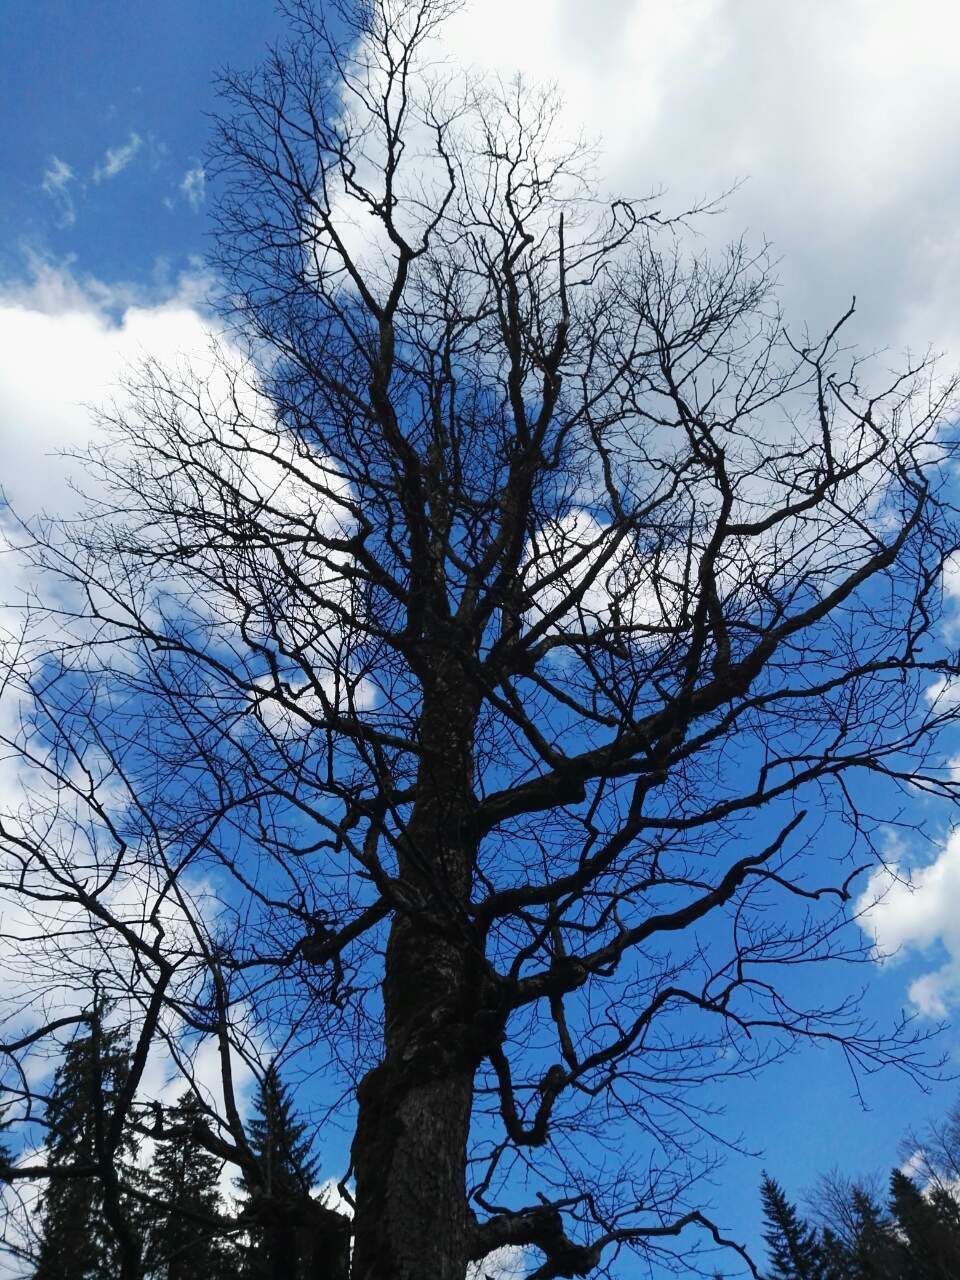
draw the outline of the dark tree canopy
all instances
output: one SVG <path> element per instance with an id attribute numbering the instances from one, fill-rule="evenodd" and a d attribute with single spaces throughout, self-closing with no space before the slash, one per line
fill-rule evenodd
<path id="1" fill-rule="evenodd" d="M 243 1273 L 242 1256 L 234 1242 L 224 1238 L 222 1227 L 227 1211 L 219 1185 L 223 1162 L 209 1152 L 200 1140 L 207 1119 L 205 1110 L 195 1095 L 187 1091 L 166 1114 L 174 1136 L 157 1139 L 149 1171 L 148 1189 L 150 1196 L 144 1216 L 146 1220 L 145 1272 L 158 1280 L 239 1280 Z"/>
<path id="2" fill-rule="evenodd" d="M 121 1256 L 139 1258 L 142 1245 L 135 1207 L 120 1181 L 136 1181 L 136 1139 L 124 1126 L 119 1143 L 111 1150 L 109 1175 L 69 1177 L 70 1170 L 87 1170 L 88 1175 L 102 1171 L 104 1149 L 110 1142 L 110 1132 L 118 1118 L 118 1106 L 129 1077 L 129 1046 L 123 1029 L 104 1025 L 109 1009 L 104 999 L 97 995 L 86 1025 L 71 1039 L 56 1070 L 45 1109 L 46 1148 L 53 1177 L 45 1184 L 40 1207 L 40 1233 L 36 1258 L 35 1280 L 113 1280 L 122 1267 Z"/>
<path id="3" fill-rule="evenodd" d="M 271 1062 L 259 1085 L 250 1131 L 250 1146 L 258 1165 L 259 1179 L 246 1179 L 247 1209 L 251 1219 L 249 1254 L 245 1273 L 252 1280 L 337 1280 L 346 1273 L 346 1258 L 339 1259 L 344 1272 L 337 1271 L 330 1256 L 337 1252 L 336 1244 L 317 1230 L 316 1214 L 303 1215 L 303 1207 L 318 1178 L 319 1167 L 308 1125 L 297 1117 L 291 1093 L 282 1080 L 275 1062 Z"/>
<path id="4" fill-rule="evenodd" d="M 761 1184 L 761 1196 L 766 1226 L 764 1237 L 768 1251 L 768 1280 L 823 1280 L 822 1255 L 816 1231 L 802 1218 L 797 1209 L 787 1198 L 780 1184 L 765 1174 Z"/>
<path id="5" fill-rule="evenodd" d="M 802 1217 L 778 1184 L 765 1176 L 761 1188 L 768 1262 L 764 1280 L 948 1280 L 960 1274 L 960 1200 L 955 1189 L 934 1181 L 918 1182 L 899 1167 L 891 1171 L 887 1206 L 870 1182 L 852 1181 L 834 1173 L 825 1177 L 813 1197 L 814 1218 L 812 1223 Z"/>
<path id="6" fill-rule="evenodd" d="M 958 666 L 938 634 L 942 567 L 958 543 L 945 485 L 952 464 L 954 391 L 919 361 L 893 373 L 844 347 L 850 314 L 818 339 L 784 326 L 763 256 L 738 243 L 712 261 L 651 200 L 603 199 L 587 180 L 589 152 L 564 140 L 553 95 L 520 84 L 476 84 L 435 59 L 432 41 L 453 0 L 291 3 L 292 41 L 254 75 L 230 74 L 210 167 L 219 182 L 216 253 L 227 330 L 208 360 L 174 370 L 147 365 L 104 419 L 113 439 L 90 455 L 91 502 L 83 522 L 39 528 L 28 550 L 49 588 L 9 655 L 5 692 L 20 714 L 3 747 L 22 759 L 23 802 L 0 820 L 4 891 L 43 920 L 46 942 L 23 947 L 23 967 L 74 984 L 95 969 L 129 1008 L 136 1032 L 123 1108 L 135 1131 L 152 1123 L 140 1082 L 152 1051 L 190 1082 L 206 1045 L 220 1064 L 201 1141 L 271 1200 L 240 1089 L 275 1053 L 302 1116 L 349 1123 L 352 1155 L 337 1171 L 352 1202 L 354 1280 L 463 1280 L 468 1265 L 501 1248 L 525 1249 L 536 1280 L 613 1268 L 630 1249 L 661 1260 L 724 1243 L 695 1186 L 714 1149 L 700 1094 L 705 1082 L 753 1070 L 802 1039 L 835 1046 L 857 1071 L 925 1063 L 912 1028 L 873 1029 L 849 1002 L 833 1008 L 804 996 L 806 965 L 865 954 L 847 914 L 855 872 L 877 856 L 872 834 L 906 789 L 953 797 L 938 735 L 957 715 L 949 684 Z"/>

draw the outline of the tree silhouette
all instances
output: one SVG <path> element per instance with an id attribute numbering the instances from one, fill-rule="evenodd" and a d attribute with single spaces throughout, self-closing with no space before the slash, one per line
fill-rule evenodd
<path id="1" fill-rule="evenodd" d="M 946 1280 L 960 1273 L 960 1237 L 957 1202 L 942 1188 L 936 1189 L 932 1196 L 926 1196 L 902 1170 L 896 1169 L 891 1173 L 890 1190 L 890 1210 L 896 1222 L 903 1245 L 904 1261 L 901 1273 L 905 1280 Z"/>
<path id="2" fill-rule="evenodd" d="M 262 1280 L 320 1280 L 314 1257 L 320 1243 L 315 1228 L 316 1220 L 309 1210 L 309 1199 L 318 1171 L 318 1161 L 312 1153 L 312 1139 L 307 1137 L 308 1125 L 297 1118 L 290 1092 L 280 1077 L 276 1062 L 271 1062 L 260 1083 L 256 1100 L 256 1115 L 249 1127 L 251 1148 L 257 1161 L 260 1176 L 255 1184 L 246 1184 L 256 1225 L 253 1229 L 248 1274 Z"/>
<path id="3" fill-rule="evenodd" d="M 206 1111 L 195 1095 L 187 1091 L 167 1114 L 166 1120 L 177 1136 L 158 1139 L 149 1172 L 148 1189 L 154 1202 L 148 1211 L 147 1272 L 158 1280 L 191 1280 L 199 1275 L 208 1280 L 238 1280 L 240 1263 L 237 1249 L 224 1238 L 221 1224 L 227 1215 L 218 1183 L 223 1165 L 198 1140 L 206 1121 Z"/>
<path id="4" fill-rule="evenodd" d="M 294 34 L 257 75 L 230 74 L 209 172 L 219 184 L 216 256 L 227 332 L 209 361 L 171 371 L 148 365 L 104 420 L 115 437 L 90 457 L 94 495 L 83 523 L 35 529 L 29 551 L 43 582 L 57 581 L 47 612 L 35 603 L 3 686 L 24 713 L 5 744 L 31 780 L 16 821 L 2 819 L 0 845 L 14 868 L 3 887 L 39 912 L 57 901 L 85 945 L 33 947 L 29 964 L 104 968 L 142 1013 L 131 1062 L 134 1087 L 156 1043 L 189 1078 L 197 1039 L 216 1050 L 223 1103 L 202 1140 L 266 1198 L 264 1172 L 238 1098 L 237 1071 L 275 1044 L 300 1063 L 311 1101 L 350 1128 L 355 1280 L 454 1280 L 500 1247 L 529 1249 L 536 1279 L 588 1274 L 630 1249 L 648 1258 L 726 1241 L 689 1190 L 712 1151 L 690 1092 L 807 1041 L 838 1046 L 853 1066 L 925 1069 L 921 1035 L 906 1023 L 878 1033 L 848 1003 L 801 1002 L 793 976 L 811 962 L 868 955 L 847 913 L 856 873 L 879 855 L 872 834 L 901 789 L 955 796 L 937 735 L 957 719 L 956 658 L 938 639 L 942 568 L 959 543 L 944 485 L 951 472 L 953 391 L 919 362 L 891 375 L 844 347 L 848 313 L 823 338 L 799 337 L 781 322 L 764 258 L 738 243 L 713 262 L 685 247 L 685 225 L 648 201 L 600 200 L 587 181 L 585 148 L 564 142 L 551 92 L 471 81 L 437 65 L 433 42 L 453 0 L 287 3 Z"/>
<path id="5" fill-rule="evenodd" d="M 139 1277 L 141 1245 L 137 1207 L 120 1189 L 121 1164 L 133 1172 L 137 1140 L 127 1131 L 116 1148 L 106 1149 L 106 1137 L 129 1074 L 129 1043 L 124 1028 L 104 1025 L 110 1007 L 98 993 L 84 1028 L 71 1039 L 57 1068 L 46 1107 L 48 1166 L 52 1175 L 45 1185 L 41 1202 L 41 1223 L 35 1280 L 116 1280 L 117 1276 Z"/>
<path id="6" fill-rule="evenodd" d="M 768 1247 L 769 1267 L 768 1280 L 821 1280 L 823 1274 L 821 1253 L 816 1231 L 801 1218 L 795 1206 L 788 1201 L 781 1186 L 765 1174 L 761 1186 L 761 1196 L 766 1224 L 764 1239 Z"/>
<path id="7" fill-rule="evenodd" d="M 923 1189 L 901 1169 L 891 1171 L 888 1213 L 868 1183 L 847 1180 L 835 1173 L 822 1179 L 814 1199 L 817 1212 L 817 1227 L 810 1227 L 797 1213 L 778 1184 L 765 1175 L 761 1188 L 770 1278 L 810 1276 L 820 1280 L 945 1280 L 960 1273 L 960 1202 L 944 1182 L 929 1181 Z M 943 1134 L 944 1126 L 931 1126 L 930 1135 Z M 923 1158 L 915 1152 L 915 1161 L 922 1166 Z"/>

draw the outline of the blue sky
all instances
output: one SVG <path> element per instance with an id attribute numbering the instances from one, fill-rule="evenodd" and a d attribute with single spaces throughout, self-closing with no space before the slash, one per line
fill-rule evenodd
<path id="1" fill-rule="evenodd" d="M 75 255 L 76 268 L 103 278 L 150 283 L 166 263 L 174 273 L 203 250 L 201 156 L 207 134 L 206 114 L 215 106 L 211 75 L 222 64 L 251 65 L 281 27 L 270 4 L 237 0 L 165 0 L 157 5 L 139 0 L 68 0 L 19 3 L 15 0 L 0 11 L 3 75 L 0 87 L 0 116 L 6 123 L 3 140 L 2 249 L 0 267 L 6 275 L 20 270 L 24 246 L 53 256 Z"/>
<path id="2" fill-rule="evenodd" d="M 825 0 L 771 14 L 761 1 L 690 0 L 687 5 L 603 0 L 589 19 L 573 0 L 533 0 L 519 12 L 501 0 L 465 16 L 449 38 L 451 56 L 557 78 L 589 130 L 606 138 L 602 177 L 633 192 L 666 183 L 679 201 L 749 179 L 705 233 L 707 244 L 744 225 L 776 241 L 786 307 L 816 321 L 860 297 L 860 339 L 869 347 L 936 346 L 960 358 L 956 295 L 960 274 L 960 180 L 954 159 L 960 96 L 952 61 L 958 20 L 951 4 L 932 2 L 922 31 L 896 0 L 849 4 L 841 15 Z M 215 70 L 222 65 L 253 66 L 282 26 L 267 0 L 7 0 L 0 9 L 0 108 L 3 182 L 0 186 L 0 338 L 8 367 L 0 375 L 0 482 L 29 508 L 52 502 L 63 482 L 51 450 L 82 441 L 88 428 L 81 402 L 95 398 L 136 352 L 152 348 L 165 357 L 202 337 L 202 267 L 209 196 L 201 172 Z M 727 1130 L 766 1152 L 763 1162 L 732 1157 L 715 1190 L 720 1218 L 743 1238 L 758 1239 L 757 1183 L 762 1162 L 796 1193 L 831 1166 L 852 1173 L 890 1166 L 904 1131 L 945 1109 L 958 1087 L 945 1082 L 926 1097 L 904 1077 L 889 1073 L 865 1083 L 866 1112 L 858 1108 L 844 1063 L 825 1053 L 802 1051 L 755 1081 L 726 1086 Z M 899 856 L 903 868 L 917 867 L 915 892 L 899 896 L 877 924 L 882 941 L 903 947 L 897 963 L 827 977 L 827 993 L 865 981 L 867 1010 L 883 1023 L 903 1009 L 922 1020 L 938 1007 L 954 1018 L 960 1002 L 960 906 L 960 850 L 946 841 L 947 817 L 934 815 L 932 846 L 907 846 Z M 939 996 L 924 1001 L 915 980 L 943 970 Z M 950 1030 L 941 1044 L 960 1066 L 960 1038 Z"/>

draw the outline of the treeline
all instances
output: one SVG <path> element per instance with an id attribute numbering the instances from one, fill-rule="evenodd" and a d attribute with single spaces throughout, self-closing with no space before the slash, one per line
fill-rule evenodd
<path id="1" fill-rule="evenodd" d="M 850 1180 L 834 1174 L 824 1177 L 810 1198 L 805 1212 L 789 1199 L 777 1180 L 765 1175 L 761 1188 L 768 1259 L 765 1280 L 960 1280 L 960 1104 L 942 1122 L 904 1144 L 905 1163 L 891 1171 L 884 1187 L 882 1180 Z"/>
<path id="2" fill-rule="evenodd" d="M 275 1063 L 260 1078 L 248 1129 L 249 1163 L 241 1175 L 225 1173 L 227 1161 L 213 1153 L 217 1143 L 210 1112 L 197 1091 L 187 1089 L 173 1106 L 148 1105 L 149 1122 L 128 1126 L 106 1176 L 100 1153 L 129 1079 L 130 1044 L 124 1028 L 109 1027 L 102 1004 L 67 1047 L 54 1076 L 44 1114 L 43 1188 L 32 1220 L 33 1247 L 17 1247 L 32 1280 L 113 1280 L 121 1273 L 120 1256 L 137 1256 L 142 1280 L 345 1280 L 350 1271 L 347 1221 L 311 1194 L 320 1171 L 307 1124 L 298 1115 Z M 761 1186 L 767 1260 L 762 1280 L 960 1280 L 960 1103 L 941 1122 L 904 1144 L 905 1161 L 886 1180 L 850 1180 L 834 1174 L 824 1177 L 801 1209 L 775 1178 L 765 1174 Z M 0 1173 L 15 1158 L 0 1143 Z"/>
<path id="3" fill-rule="evenodd" d="M 109 1029 L 99 1015 L 69 1044 L 54 1077 L 45 1112 L 45 1165 L 48 1171 L 32 1226 L 35 1244 L 17 1252 L 28 1256 L 32 1280 L 114 1280 L 121 1273 L 120 1256 L 138 1256 L 143 1280 L 327 1280 L 347 1273 L 349 1242 L 345 1231 L 331 1241 L 330 1222 L 346 1223 L 309 1194 L 317 1179 L 318 1165 L 305 1122 L 298 1117 L 275 1064 L 268 1068 L 260 1081 L 248 1133 L 252 1173 L 225 1176 L 225 1161 L 209 1150 L 217 1144 L 207 1108 L 198 1093 L 188 1089 L 171 1108 L 151 1103 L 151 1123 L 127 1128 L 109 1174 L 98 1157 L 129 1075 L 129 1041 L 123 1029 Z"/>

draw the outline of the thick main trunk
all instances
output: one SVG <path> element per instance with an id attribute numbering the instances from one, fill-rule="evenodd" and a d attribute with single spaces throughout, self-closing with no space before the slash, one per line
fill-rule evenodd
<path id="1" fill-rule="evenodd" d="M 466 1198 L 466 1157 L 477 1057 L 473 1029 L 478 1008 L 481 967 L 480 947 L 466 920 L 475 857 L 470 833 L 473 709 L 465 705 L 462 682 L 458 689 L 434 690 L 421 721 L 422 741 L 430 746 L 418 779 L 418 794 L 401 853 L 401 875 L 423 905 L 394 918 L 387 947 L 384 980 L 384 1049 L 382 1062 L 365 1077 L 358 1090 L 359 1112 L 353 1152 L 357 1202 L 352 1280 L 463 1280 L 467 1263 L 469 1213 Z"/>
<path id="2" fill-rule="evenodd" d="M 360 1109 L 353 1151 L 357 1193 L 352 1280 L 463 1280 L 466 1270 L 468 1225 L 465 1186 L 466 1151 L 472 1098 L 473 1070 L 451 1070 L 433 1075 L 387 1060 L 367 1075 L 359 1091 Z"/>
<path id="3" fill-rule="evenodd" d="M 357 1194 L 352 1280 L 464 1280 L 467 1254 L 466 1158 L 475 1065 L 469 1046 L 469 1018 L 473 1001 L 467 977 L 472 966 L 462 948 L 435 934 L 425 934 L 405 917 L 395 924 L 388 948 L 386 994 L 387 1028 L 385 1060 L 366 1076 L 358 1091 L 359 1113 L 353 1152 Z"/>

